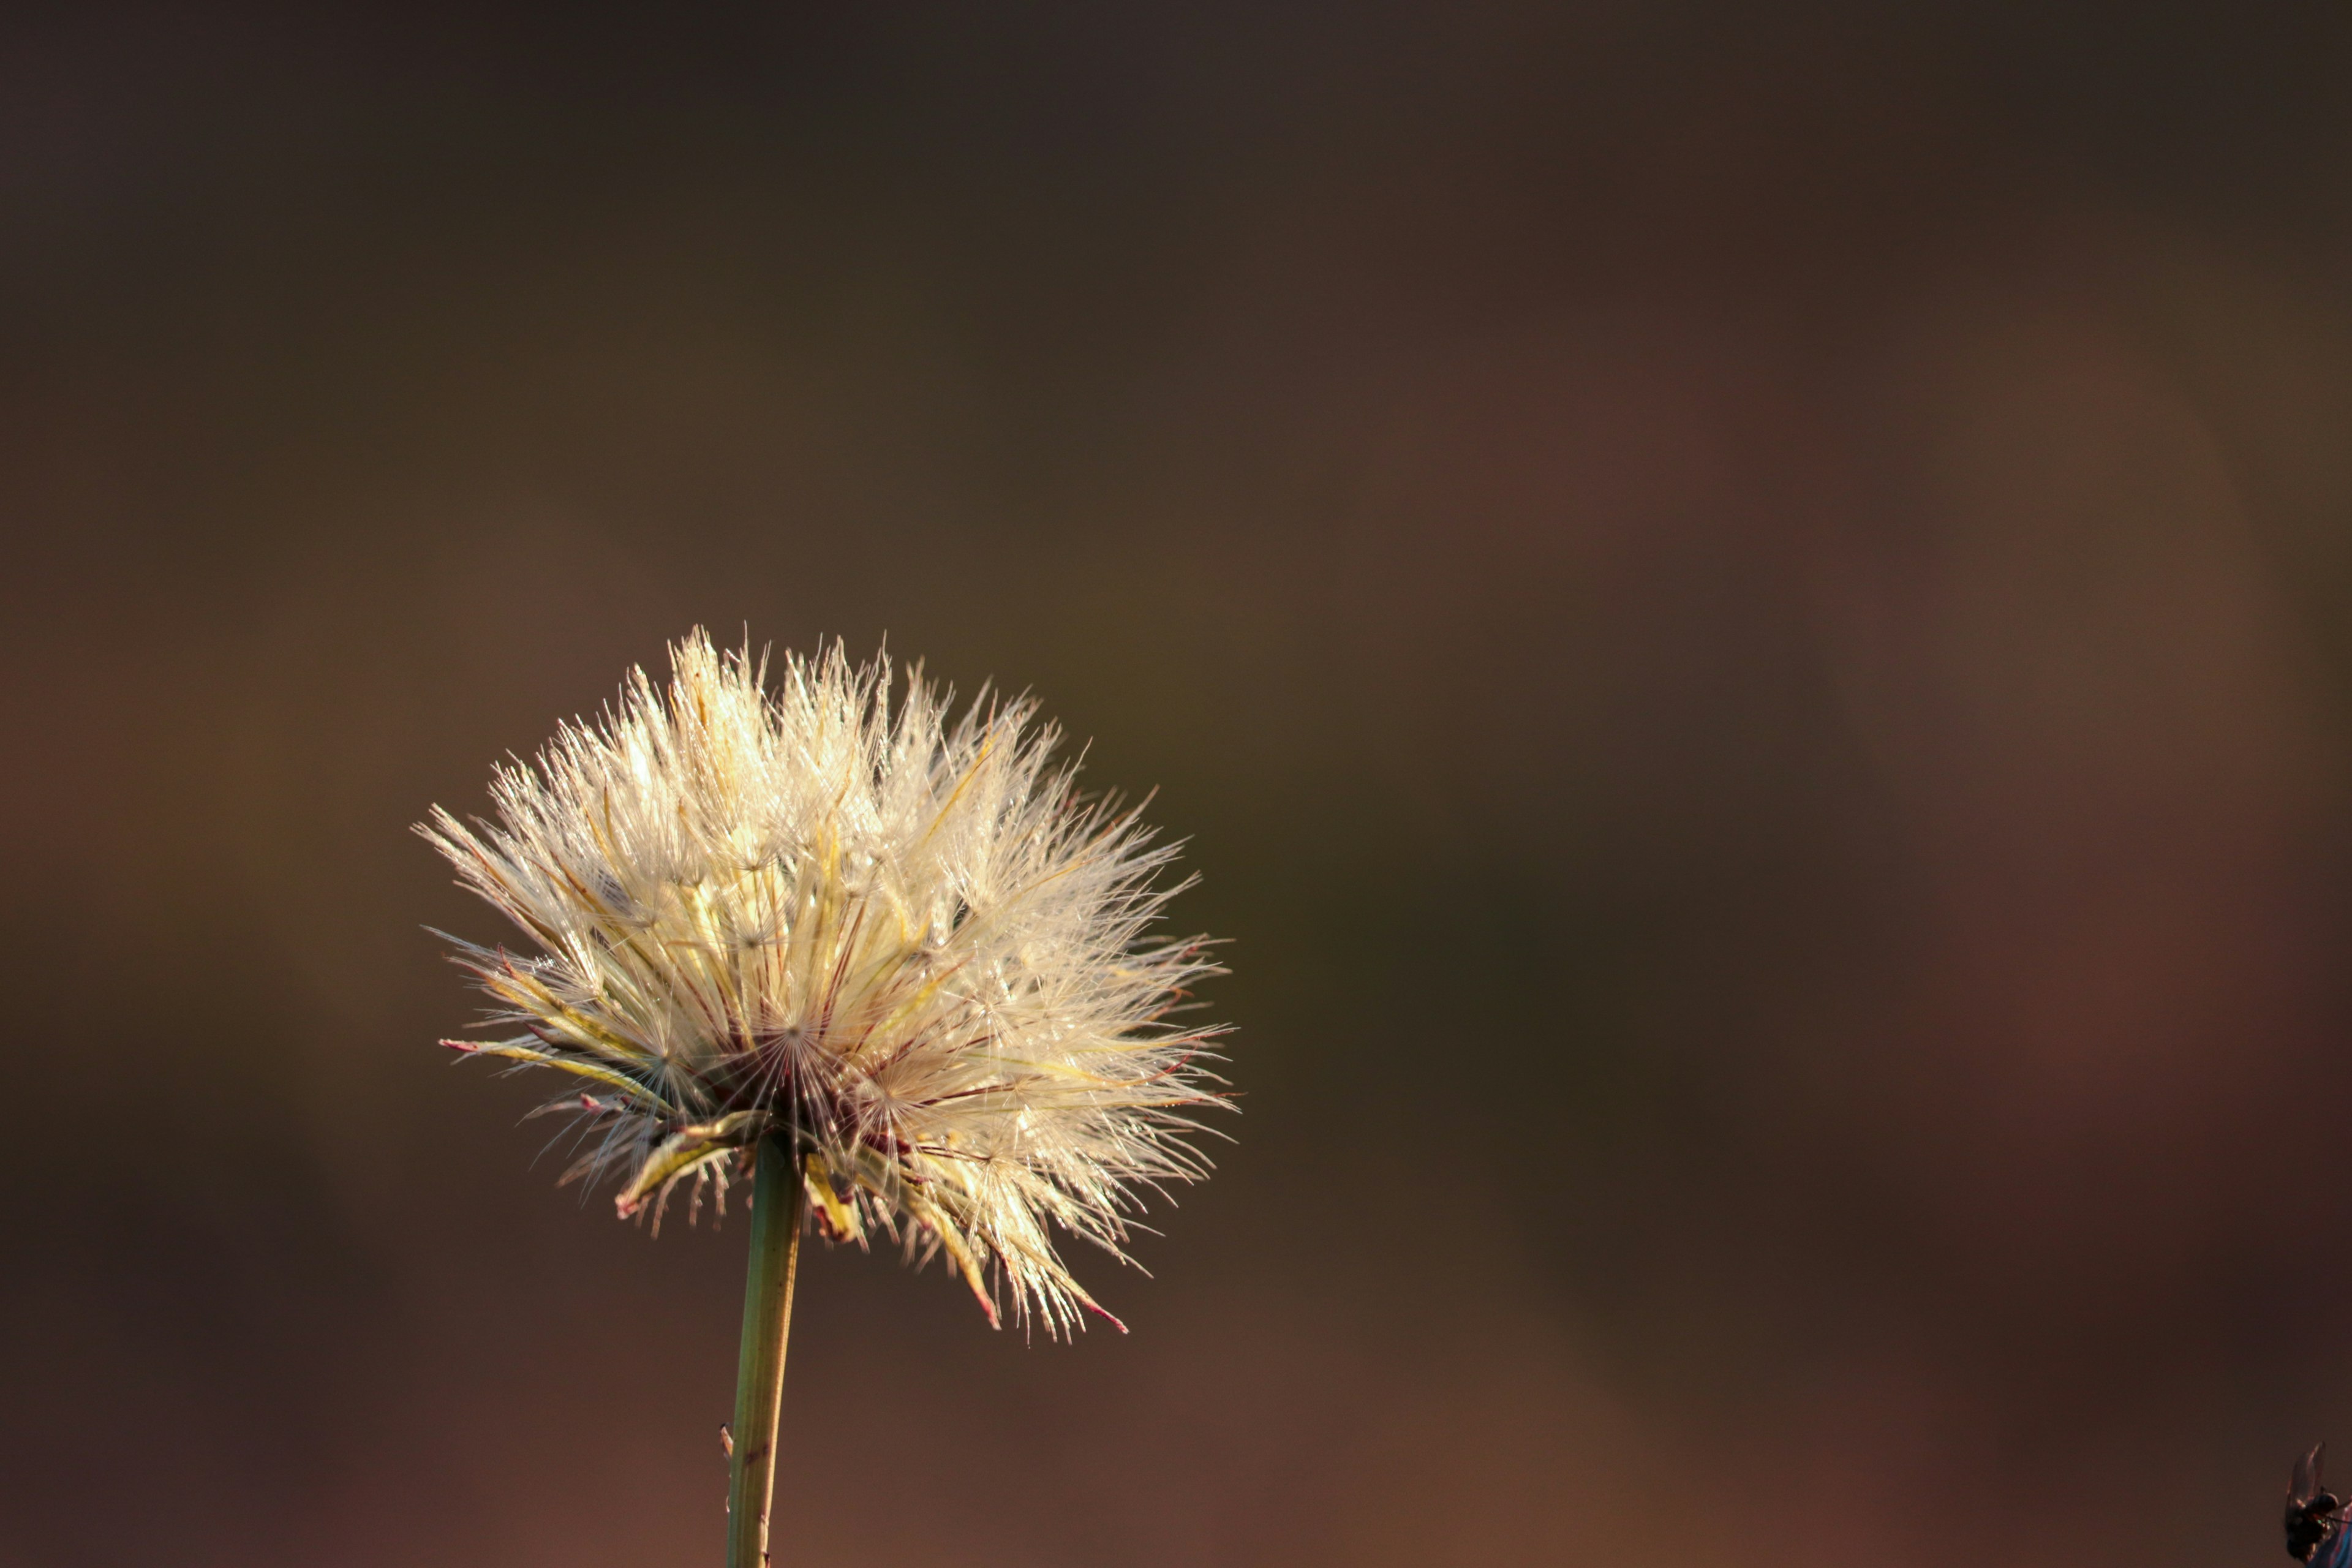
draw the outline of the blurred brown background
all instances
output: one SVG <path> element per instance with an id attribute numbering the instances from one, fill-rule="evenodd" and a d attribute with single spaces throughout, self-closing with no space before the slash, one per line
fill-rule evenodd
<path id="1" fill-rule="evenodd" d="M 2352 1478 L 2352 26 L 2339 6 L 1179 4 L 735 9 L 658 21 L 583 10 L 28 8 L 0 26 L 0 788 L 1 962 L 16 1070 L 0 1146 L 0 1565 L 715 1563 L 743 1233 L 639 1232 L 553 1185 L 529 1086 L 455 1068 L 435 1047 L 476 1005 L 423 926 L 499 934 L 407 829 L 434 802 L 478 810 L 492 760 L 533 749 L 682 630 L 921 656 L 940 678 L 1035 689 L 1108 787 L 1148 788 L 1206 879 L 1178 919 L 1229 938 L 1239 1142 L 1139 1249 L 1156 1279 L 1079 1261 L 1133 1332 L 1059 1347 L 994 1334 L 946 1278 L 838 1251 L 805 1268 L 786 1400 L 789 1564 L 2197 1564 L 2271 1563 L 2290 1458 L 2333 1434 Z"/>

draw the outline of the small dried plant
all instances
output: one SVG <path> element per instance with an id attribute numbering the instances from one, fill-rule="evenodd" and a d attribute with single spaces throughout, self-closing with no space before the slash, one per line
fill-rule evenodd
<path id="1" fill-rule="evenodd" d="M 1102 1310 L 1059 1260 L 1047 1222 L 1122 1258 L 1139 1189 L 1205 1176 L 1207 1163 L 1185 1141 L 1195 1108 L 1223 1103 L 1208 1064 L 1216 1030 L 1175 1023 L 1193 982 L 1214 972 L 1201 940 L 1156 940 L 1150 930 L 1181 884 L 1159 885 L 1175 852 L 1113 801 L 1085 801 L 1030 701 L 976 702 L 954 718 L 949 697 L 909 671 L 894 708 L 891 665 L 786 655 L 775 679 L 749 652 L 721 655 L 700 630 L 675 645 L 666 689 L 637 669 L 600 721 L 564 726 L 534 763 L 499 767 L 492 783 L 497 820 L 466 825 L 438 807 L 420 831 L 530 940 L 530 952 L 454 941 L 459 961 L 496 1002 L 496 1037 L 445 1045 L 578 1080 L 540 1110 L 573 1116 L 583 1152 L 565 1179 L 615 1178 L 620 1215 L 659 1217 L 683 1186 L 690 1214 L 744 1177 L 752 1181 L 751 1257 L 731 1455 L 730 1568 L 764 1563 L 785 1334 L 804 1215 L 832 1242 L 894 1241 L 919 1263 L 943 1253 L 994 1325 L 1001 1302 L 1057 1337 Z"/>

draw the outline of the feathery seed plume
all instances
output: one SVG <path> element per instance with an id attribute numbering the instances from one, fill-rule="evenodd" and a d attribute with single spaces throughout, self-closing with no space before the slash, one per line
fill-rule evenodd
<path id="1" fill-rule="evenodd" d="M 450 940 L 514 1034 L 451 1047 L 583 1080 L 541 1110 L 573 1114 L 589 1150 L 565 1178 L 619 1175 L 618 1212 L 658 1215 L 680 1184 L 723 1197 L 762 1139 L 782 1134 L 797 1156 L 803 1201 L 828 1238 L 864 1244 L 878 1229 L 919 1260 L 943 1251 L 995 1323 L 997 1284 L 1057 1334 L 1098 1307 L 1059 1261 L 1047 1220 L 1121 1257 L 1138 1186 L 1204 1176 L 1207 1163 L 1182 1141 L 1190 1109 L 1220 1102 L 1203 1048 L 1215 1031 L 1171 1022 L 1192 981 L 1215 972 L 1198 940 L 1155 940 L 1148 931 L 1181 885 L 1154 886 L 1176 852 L 1111 802 L 1083 802 L 1029 700 L 974 704 L 951 719 L 949 697 L 910 670 L 895 709 L 888 660 L 853 667 L 838 645 L 814 660 L 787 654 L 772 690 L 765 659 L 718 652 L 699 629 L 675 646 L 667 689 L 636 669 L 600 722 L 565 724 L 534 763 L 500 767 L 492 785 L 498 820 L 467 826 L 438 807 L 420 831 L 537 946 L 530 953 Z"/>

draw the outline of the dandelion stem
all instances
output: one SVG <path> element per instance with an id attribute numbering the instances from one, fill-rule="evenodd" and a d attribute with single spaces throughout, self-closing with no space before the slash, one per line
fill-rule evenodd
<path id="1" fill-rule="evenodd" d="M 751 1226 L 751 1233 L 730 1462 L 729 1568 L 763 1568 L 768 1562 L 769 1521 L 786 1346 L 803 1208 L 803 1184 L 791 1136 L 771 1132 L 757 1146 Z"/>

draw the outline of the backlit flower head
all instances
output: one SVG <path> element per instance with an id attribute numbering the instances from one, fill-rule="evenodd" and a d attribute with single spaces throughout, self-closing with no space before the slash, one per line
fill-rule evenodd
<path id="1" fill-rule="evenodd" d="M 542 1110 L 574 1112 L 588 1150 L 568 1176 L 620 1175 L 619 1213 L 659 1212 L 682 1182 L 719 1197 L 765 1132 L 794 1137 L 809 1207 L 830 1239 L 864 1242 L 878 1229 L 919 1259 L 943 1251 L 995 1322 L 997 1285 L 1056 1333 L 1097 1308 L 1056 1257 L 1047 1220 L 1121 1257 L 1139 1186 L 1205 1175 L 1206 1163 L 1182 1142 L 1190 1108 L 1218 1102 L 1202 1047 L 1213 1032 L 1170 1021 L 1192 981 L 1213 971 L 1198 940 L 1160 941 L 1149 930 L 1180 886 L 1155 886 L 1175 852 L 1110 801 L 1082 801 L 1030 700 L 974 703 L 959 717 L 915 669 L 898 689 L 887 659 L 853 667 L 838 647 L 814 660 L 788 654 L 772 687 L 764 659 L 718 652 L 699 630 L 675 646 L 666 689 L 637 669 L 601 721 L 564 725 L 534 763 L 500 767 L 492 784 L 497 820 L 467 826 L 438 807 L 421 828 L 472 889 L 511 918 L 537 952 L 457 944 L 511 1035 L 450 1046 L 584 1079 Z"/>

